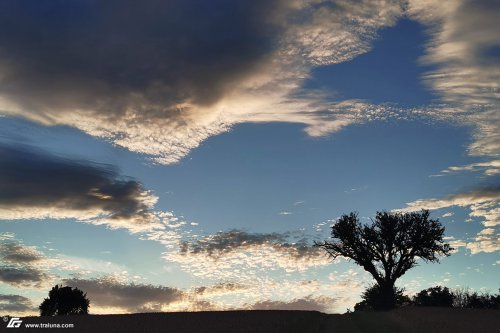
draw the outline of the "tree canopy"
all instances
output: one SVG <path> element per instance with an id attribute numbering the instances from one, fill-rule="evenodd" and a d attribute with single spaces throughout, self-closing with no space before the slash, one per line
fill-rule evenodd
<path id="1" fill-rule="evenodd" d="M 67 286 L 65 287 L 57 285 L 49 291 L 49 297 L 44 299 L 44 301 L 40 304 L 39 308 L 41 316 L 70 315 L 88 314 L 88 310 L 90 302 L 84 293 L 80 289 Z"/>
<path id="2" fill-rule="evenodd" d="M 438 220 L 430 219 L 430 214 L 427 209 L 420 212 L 402 213 L 378 212 L 371 224 L 361 224 L 357 214 L 353 212 L 348 215 L 342 215 L 331 228 L 331 237 L 332 241 L 316 242 L 316 246 L 323 248 L 332 258 L 344 257 L 352 260 L 371 274 L 387 297 L 387 307 L 391 308 L 394 304 L 394 287 L 395 281 L 409 270 L 417 265 L 417 260 L 421 259 L 426 262 L 439 262 L 439 256 L 448 256 L 453 249 L 444 240 L 444 228 Z"/>

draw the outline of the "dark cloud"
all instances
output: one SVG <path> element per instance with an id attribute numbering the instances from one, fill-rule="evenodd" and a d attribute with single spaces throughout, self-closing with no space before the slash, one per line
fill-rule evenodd
<path id="1" fill-rule="evenodd" d="M 18 295 L 10 295 L 0 294 L 0 311 L 10 312 L 15 314 L 16 313 L 28 311 L 35 310 L 35 308 L 32 303 L 28 298 Z"/>
<path id="2" fill-rule="evenodd" d="M 37 251 L 32 248 L 23 245 L 19 243 L 11 242 L 6 242 L 0 245 L 0 257 L 3 262 L 7 262 L 17 264 L 29 264 L 34 262 L 39 261 L 43 258 L 41 254 Z"/>
<path id="3" fill-rule="evenodd" d="M 332 104 L 316 93 L 296 91 L 314 66 L 332 64 L 348 60 L 368 50 L 377 29 L 393 24 L 401 13 L 401 6 L 395 1 L 376 2 L 364 0 L 351 3 L 343 0 L 319 1 L 253 0 L 172 0 L 168 1 L 100 0 L 46 1 L 28 0 L 21 2 L 0 0 L 0 113 L 21 117 L 47 125 L 59 124 L 72 126 L 135 152 L 146 154 L 159 163 L 168 164 L 177 162 L 209 137 L 219 134 L 242 122 L 273 122 L 280 121 L 306 124 L 308 135 L 319 136 L 334 132 L 361 119 L 359 102 Z"/>
<path id="4" fill-rule="evenodd" d="M 0 266 L 0 281 L 13 286 L 18 287 L 41 286 L 41 283 L 49 279 L 48 275 L 42 271 L 38 269 L 25 266 Z"/>
<path id="5" fill-rule="evenodd" d="M 72 287 L 76 287 L 86 292 L 91 304 L 102 307 L 118 307 L 132 312 L 161 311 L 161 306 L 180 300 L 184 296 L 183 292 L 175 288 L 166 287 L 141 284 L 124 284 L 108 276 L 103 278 L 86 280 L 74 278 L 63 280 L 64 284 Z"/>
<path id="6" fill-rule="evenodd" d="M 130 220 L 134 219 L 139 223 L 147 223 L 150 214 L 149 210 L 155 199 L 149 195 L 137 181 L 121 178 L 110 166 L 70 160 L 24 147 L 0 146 L 0 219 L 38 218 L 51 217 L 73 217 L 79 219 L 84 219 L 98 215 L 104 215 L 111 220 Z"/>
<path id="7" fill-rule="evenodd" d="M 195 254 L 204 253 L 211 257 L 216 258 L 223 256 L 226 254 L 239 249 L 250 249 L 257 246 L 267 245 L 282 253 L 286 253 L 298 259 L 317 256 L 320 252 L 317 247 L 310 246 L 305 238 L 300 239 L 294 242 L 290 242 L 290 234 L 286 233 L 282 234 L 278 233 L 250 233 L 240 230 L 234 229 L 227 231 L 221 231 L 217 233 L 191 242 L 185 241 L 181 242 L 180 249 L 181 254 L 186 254 L 190 253 Z"/>
<path id="8" fill-rule="evenodd" d="M 0 244 L 0 281 L 16 287 L 39 287 L 46 281 L 51 278 L 47 273 L 37 267 L 36 265 L 46 258 L 39 252 L 32 247 L 26 246 L 20 242 L 3 240 Z"/>
<path id="9" fill-rule="evenodd" d="M 270 300 L 258 302 L 247 306 L 248 309 L 255 310 L 293 310 L 314 311 L 327 312 L 334 304 L 336 300 L 332 298 L 323 296 L 319 297 L 308 296 L 300 299 L 295 299 L 288 301 L 272 301 Z"/>
<path id="10" fill-rule="evenodd" d="M 24 107 L 33 110 L 51 109 L 55 110 L 72 109 L 90 110 L 108 114 L 110 118 L 125 116 L 130 107 L 140 109 L 140 113 L 157 113 L 158 117 L 176 117 L 180 111 L 176 105 L 187 102 L 199 105 L 208 105 L 219 99 L 240 78 L 249 75 L 260 63 L 264 62 L 275 46 L 274 39 L 280 29 L 272 21 L 283 1 L 258 0 L 250 1 L 215 0 L 210 2 L 178 0 L 173 1 L 151 0 L 146 1 L 120 0 L 26 1 L 21 2 L 1 0 L 0 6 L 0 92 Z M 46 118 L 47 122 L 58 121 Z"/>

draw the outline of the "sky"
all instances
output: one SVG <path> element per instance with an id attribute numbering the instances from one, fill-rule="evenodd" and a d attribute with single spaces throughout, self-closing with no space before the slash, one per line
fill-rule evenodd
<path id="1" fill-rule="evenodd" d="M 396 283 L 410 294 L 437 285 L 495 293 L 500 287 L 500 117 L 499 108 L 500 56 L 500 5 L 495 1 L 438 0 L 380 1 L 361 0 L 145 1 L 119 0 L 25 1 L 0 1 L 0 314 L 33 315 L 51 287 L 57 283 L 80 288 L 90 297 L 90 313 L 112 313 L 246 309 L 295 309 L 342 313 L 359 301 L 361 292 L 373 282 L 368 273 L 342 257 L 333 261 L 312 243 L 328 239 L 330 227 L 341 215 L 356 211 L 361 221 L 368 224 L 377 211 L 409 212 L 427 208 L 445 227 L 446 239 L 456 250 L 438 264 L 419 263 Z"/>

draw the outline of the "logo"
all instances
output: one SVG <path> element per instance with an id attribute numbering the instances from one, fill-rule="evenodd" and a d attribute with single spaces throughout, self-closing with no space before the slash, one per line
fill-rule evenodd
<path id="1" fill-rule="evenodd" d="M 20 318 L 12 317 L 6 327 L 9 328 L 19 328 L 22 323 L 22 319 L 21 321 Z"/>

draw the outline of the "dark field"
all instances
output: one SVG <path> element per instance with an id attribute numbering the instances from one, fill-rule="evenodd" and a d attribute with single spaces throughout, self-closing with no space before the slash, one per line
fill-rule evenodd
<path id="1" fill-rule="evenodd" d="M 3 323 L 1 331 L 24 332 L 140 332 L 171 332 L 188 333 L 217 332 L 239 333 L 248 332 L 357 332 L 422 332 L 426 333 L 441 332 L 465 332 L 469 333 L 480 332 L 491 333 L 500 331 L 500 310 L 485 310 L 430 308 L 407 308 L 388 312 L 380 312 L 376 313 L 362 312 L 340 315 L 329 315 L 317 312 L 301 311 L 237 311 L 215 312 L 171 313 L 156 313 L 121 315 L 100 315 L 57 317 L 35 317 L 23 318 L 22 327 L 17 329 L 6 329 Z M 25 323 L 72 323 L 76 326 L 72 329 L 48 329 L 24 328 Z"/>

